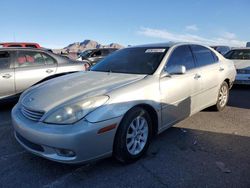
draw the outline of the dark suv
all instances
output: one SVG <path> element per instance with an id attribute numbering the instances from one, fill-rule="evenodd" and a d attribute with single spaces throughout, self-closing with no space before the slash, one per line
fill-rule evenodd
<path id="1" fill-rule="evenodd" d="M 98 49 L 92 49 L 86 50 L 79 54 L 78 58 L 77 59 L 77 60 L 82 61 L 87 61 L 91 67 L 92 66 L 95 65 L 97 62 L 101 60 L 108 55 L 113 52 L 119 49 L 113 48 L 100 48 Z"/>

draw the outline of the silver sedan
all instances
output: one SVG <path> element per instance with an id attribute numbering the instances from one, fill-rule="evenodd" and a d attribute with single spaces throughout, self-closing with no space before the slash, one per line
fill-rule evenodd
<path id="1" fill-rule="evenodd" d="M 233 60 L 236 68 L 237 73 L 235 81 L 235 85 L 236 84 L 250 85 L 250 48 L 235 48 L 227 53 L 225 56 L 227 58 Z"/>
<path id="2" fill-rule="evenodd" d="M 54 79 L 33 87 L 22 94 L 18 103 L 12 110 L 12 117 L 16 140 L 27 150 L 42 157 L 62 163 L 83 163 L 113 155 L 117 159 L 122 162 L 131 162 L 140 158 L 148 148 L 152 136 L 160 133 L 180 121 L 210 106 L 219 111 L 223 110 L 228 102 L 229 90 L 235 78 L 236 72 L 233 62 L 224 58 L 216 51 L 206 46 L 194 44 L 178 43 L 168 43 L 166 44 L 154 44 L 131 47 L 116 51 L 96 65 L 88 72 L 80 72 Z"/>
<path id="3" fill-rule="evenodd" d="M 84 64 L 84 63 L 77 62 L 52 53 L 42 49 L 26 48 L 0 48 L 0 101 L 15 98 L 20 95 L 23 91 L 32 86 L 42 82 L 46 80 L 50 79 L 70 73 L 80 71 L 86 70 Z"/>

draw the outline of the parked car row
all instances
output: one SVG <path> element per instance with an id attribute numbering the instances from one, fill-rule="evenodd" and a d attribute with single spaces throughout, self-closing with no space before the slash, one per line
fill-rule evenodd
<path id="1" fill-rule="evenodd" d="M 211 47 L 223 55 L 224 55 L 231 50 L 231 47 L 227 46 L 211 46 Z"/>
<path id="2" fill-rule="evenodd" d="M 224 58 L 220 53 L 209 47 L 195 44 L 177 43 L 164 43 L 129 47 L 114 52 L 94 66 L 90 71 L 82 71 L 74 74 L 70 74 L 47 81 L 30 88 L 25 91 L 12 111 L 12 119 L 16 140 L 27 150 L 39 156 L 55 161 L 65 163 L 83 163 L 113 155 L 118 160 L 125 163 L 137 160 L 145 153 L 153 136 L 158 134 L 182 120 L 210 106 L 219 111 L 224 109 L 228 101 L 230 89 L 235 79 L 236 73 L 233 61 Z M 24 59 L 21 55 L 20 64 L 18 60 L 13 61 L 15 66 L 25 68 L 27 62 L 31 61 L 29 56 Z M 48 66 L 55 65 L 43 57 L 43 63 L 49 62 Z M 20 79 L 29 74 L 21 72 Z M 13 57 L 18 59 L 22 50 Z M 55 66 L 59 70 L 60 63 Z M 50 67 L 43 71 L 50 70 Z M 56 58 L 50 54 L 51 58 Z"/>
<path id="3" fill-rule="evenodd" d="M 80 61 L 84 61 L 88 63 L 90 67 L 94 66 L 95 64 L 110 54 L 114 52 L 119 49 L 113 48 L 100 48 L 98 49 L 90 49 L 86 50 L 79 54 L 77 60 Z"/>

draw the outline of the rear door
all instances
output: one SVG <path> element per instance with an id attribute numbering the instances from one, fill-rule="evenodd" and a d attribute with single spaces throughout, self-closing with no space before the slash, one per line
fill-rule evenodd
<path id="1" fill-rule="evenodd" d="M 0 89 L 0 99 L 3 98 L 10 96 L 15 94 L 15 90 L 14 75 L 14 69 L 12 64 L 11 63 L 11 55 L 12 53 L 8 51 L 0 51 Z"/>
<path id="2" fill-rule="evenodd" d="M 51 76 L 56 73 L 57 65 L 56 60 L 47 54 L 39 51 L 29 51 L 21 50 L 16 54 L 15 63 L 15 74 L 16 92 L 19 93 L 23 92 L 26 89 L 39 82 L 47 77 Z"/>
<path id="3" fill-rule="evenodd" d="M 198 97 L 199 97 L 198 102 L 199 102 L 198 106 L 200 107 L 200 110 L 212 105 L 216 103 L 220 84 L 222 84 L 222 79 L 224 68 L 222 64 L 220 63 L 218 58 L 214 52 L 213 52 L 209 49 L 203 46 L 197 45 L 191 45 L 191 48 L 195 58 L 197 65 L 200 69 L 201 91 Z"/>

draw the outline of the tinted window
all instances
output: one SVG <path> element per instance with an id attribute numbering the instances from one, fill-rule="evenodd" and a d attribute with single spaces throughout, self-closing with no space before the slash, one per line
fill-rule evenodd
<path id="1" fill-rule="evenodd" d="M 7 69 L 11 68 L 10 67 L 10 54 L 7 52 L 0 52 L 0 70 Z"/>
<path id="2" fill-rule="evenodd" d="M 166 67 L 167 72 L 168 70 L 171 66 L 179 65 L 181 65 L 185 66 L 187 70 L 189 70 L 195 67 L 193 56 L 191 51 L 189 47 L 190 46 L 184 45 L 186 46 L 181 46 L 176 48 L 171 55 L 170 58 L 167 63 L 167 69 Z"/>
<path id="3" fill-rule="evenodd" d="M 196 59 L 198 67 L 199 66 L 203 66 L 215 63 L 217 61 L 214 59 L 213 52 L 209 50 L 209 49 L 202 46 L 196 45 L 192 45 L 191 47 L 194 55 Z"/>
<path id="4" fill-rule="evenodd" d="M 103 51 L 102 49 L 102 54 L 103 56 L 107 56 L 110 52 L 109 49 L 104 49 Z"/>
<path id="5" fill-rule="evenodd" d="M 220 46 L 216 48 L 217 51 L 223 55 L 223 54 L 227 53 L 230 49 L 229 47 L 224 46 Z"/>
<path id="6" fill-rule="evenodd" d="M 92 50 L 87 50 L 83 52 L 79 55 L 82 57 L 86 57 L 85 58 L 89 57 L 92 52 Z"/>
<path id="7" fill-rule="evenodd" d="M 51 65 L 56 63 L 54 59 L 50 56 L 46 54 L 42 53 L 43 58 L 44 58 L 46 66 L 47 65 Z"/>
<path id="8" fill-rule="evenodd" d="M 29 67 L 40 66 L 44 66 L 46 64 L 45 60 L 42 55 L 41 53 L 37 52 L 31 52 L 23 51 L 19 51 L 16 61 L 16 66 L 19 67 Z"/>
<path id="9" fill-rule="evenodd" d="M 121 73 L 136 74 L 153 74 L 158 67 L 160 63 L 168 49 L 169 48 L 153 48 L 138 47 L 134 48 L 126 48 L 115 52 L 111 54 L 97 64 L 91 69 L 92 71 L 111 72 Z"/>
<path id="10" fill-rule="evenodd" d="M 250 58 L 250 50 L 248 49 L 243 49 L 241 50 L 232 50 L 226 54 L 225 55 L 226 58 L 231 59 L 247 60 L 249 60 Z"/>
<path id="11" fill-rule="evenodd" d="M 103 55 L 101 54 L 101 50 L 98 50 L 94 52 L 93 53 L 91 56 L 91 57 L 95 57 Z"/>

